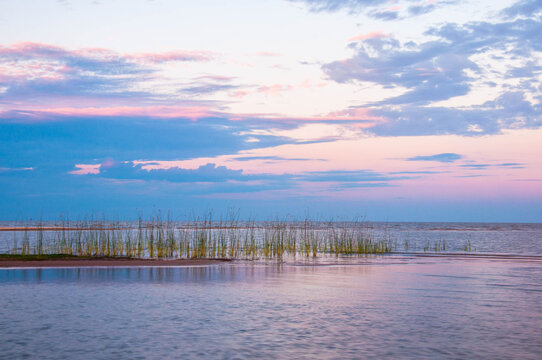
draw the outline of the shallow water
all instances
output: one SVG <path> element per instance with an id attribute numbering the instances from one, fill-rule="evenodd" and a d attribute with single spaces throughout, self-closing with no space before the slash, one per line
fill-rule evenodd
<path id="1" fill-rule="evenodd" d="M 381 236 L 388 236 L 402 244 L 408 241 L 411 251 L 422 251 L 428 242 L 432 244 L 438 241 L 445 241 L 447 245 L 447 251 L 456 252 L 462 252 L 469 241 L 471 245 L 471 252 L 478 253 L 518 254 L 533 255 L 542 255 L 542 224 L 538 223 L 445 223 L 431 222 L 427 223 L 413 222 L 391 222 L 389 223 L 370 223 L 374 232 Z"/>
<path id="2" fill-rule="evenodd" d="M 233 358 L 292 359 L 381 358 L 452 359 L 539 359 L 542 350 L 542 262 L 538 259 L 467 259 L 456 257 L 371 256 L 366 258 L 330 259 L 267 264 L 244 262 L 206 267 L 178 268 L 109 268 L 0 270 L 0 353 L 2 358 L 78 359 L 197 358 L 214 359 Z"/>

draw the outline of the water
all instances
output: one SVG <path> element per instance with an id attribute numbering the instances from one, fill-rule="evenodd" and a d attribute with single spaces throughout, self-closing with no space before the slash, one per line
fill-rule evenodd
<path id="1" fill-rule="evenodd" d="M 466 243 L 470 242 L 473 252 L 484 253 L 542 255 L 542 224 L 537 223 L 422 223 L 408 223 L 394 222 L 390 223 L 373 223 L 373 230 L 382 236 L 387 235 L 396 240 L 402 245 L 406 240 L 410 243 L 410 251 L 422 251 L 427 242 L 434 243 L 439 240 L 446 242 L 449 252 L 463 251 Z"/>
<path id="2" fill-rule="evenodd" d="M 274 359 L 401 358 L 538 359 L 542 350 L 542 266 L 541 260 L 433 258 L 393 256 L 345 260 L 334 266 L 331 259 L 322 264 L 264 264 L 241 262 L 208 267 L 176 268 L 109 268 L 0 270 L 0 353 L 3 358 L 77 359 L 254 358 Z"/>
<path id="3" fill-rule="evenodd" d="M 539 359 L 542 349 L 542 224 L 498 224 L 376 223 L 371 227 L 376 235 L 407 239 L 418 248 L 428 241 L 446 240 L 452 249 L 459 248 L 468 240 L 477 251 L 472 254 L 493 253 L 506 255 L 493 257 L 453 256 L 433 257 L 399 254 L 379 256 L 299 258 L 282 263 L 241 261 L 207 267 L 139 268 L 0 269 L 0 359 L 36 358 L 43 359 L 197 359 L 245 359 L 258 357 L 264 359 L 384 359 L 519 359 Z"/>

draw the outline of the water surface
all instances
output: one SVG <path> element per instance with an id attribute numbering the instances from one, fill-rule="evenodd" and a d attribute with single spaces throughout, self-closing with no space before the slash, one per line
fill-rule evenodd
<path id="1" fill-rule="evenodd" d="M 199 358 L 213 359 L 234 358 L 292 359 L 381 358 L 452 359 L 539 359 L 542 349 L 542 266 L 541 260 L 434 258 L 422 258 L 406 256 L 374 256 L 365 258 L 350 258 L 344 261 L 324 260 L 266 264 L 246 262 L 205 267 L 179 268 L 105 268 L 0 270 L 0 352 L 4 358 L 76 359 Z"/>

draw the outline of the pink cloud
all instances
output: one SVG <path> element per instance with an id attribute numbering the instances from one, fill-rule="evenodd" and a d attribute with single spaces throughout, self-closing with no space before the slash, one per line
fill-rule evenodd
<path id="1" fill-rule="evenodd" d="M 32 42 L 20 42 L 22 43 L 13 44 L 9 46 L 0 46 L 0 56 L 11 56 L 15 55 L 22 56 L 31 54 L 44 53 L 51 55 L 55 53 L 65 53 L 65 50 L 57 46 L 51 45 Z"/>
<path id="2" fill-rule="evenodd" d="M 153 53 L 149 52 L 130 54 L 120 54 L 112 50 L 100 48 L 85 48 L 74 50 L 65 49 L 57 46 L 46 44 L 31 42 L 20 42 L 22 43 L 13 44 L 9 46 L 0 46 L 0 57 L 5 58 L 4 61 L 8 58 L 25 59 L 52 59 L 61 60 L 68 56 L 76 56 L 92 58 L 109 59 L 119 59 L 141 61 L 151 63 L 160 63 L 174 61 L 206 61 L 212 59 L 215 55 L 214 53 L 207 51 L 177 50 L 165 52 L 159 52 Z"/>
<path id="3" fill-rule="evenodd" d="M 372 115 L 370 109 L 364 108 L 354 108 L 332 112 L 326 115 L 325 118 L 329 120 L 334 119 L 340 120 L 341 119 L 349 119 L 370 120 L 382 122 L 380 121 L 387 121 L 384 117 Z"/>
<path id="4" fill-rule="evenodd" d="M 205 75 L 195 78 L 195 80 L 209 80 L 219 82 L 226 82 L 230 81 L 234 79 L 234 77 L 217 75 Z"/>
<path id="5" fill-rule="evenodd" d="M 100 173 L 102 169 L 108 169 L 114 167 L 117 163 L 112 159 L 105 159 L 102 163 L 98 164 L 75 164 L 76 170 L 70 171 L 69 174 L 76 175 L 87 175 L 91 174 L 95 175 Z"/>
<path id="6" fill-rule="evenodd" d="M 327 85 L 325 82 L 322 82 L 314 83 L 308 79 L 305 79 L 305 80 L 301 82 L 298 84 L 298 88 L 304 89 L 319 88 L 323 87 Z"/>
<path id="7" fill-rule="evenodd" d="M 292 85 L 274 84 L 273 85 L 267 86 L 262 86 L 257 89 L 258 92 L 263 93 L 267 95 L 278 96 L 281 92 L 286 91 L 292 89 Z"/>
<path id="8" fill-rule="evenodd" d="M 391 36 L 389 34 L 385 34 L 379 31 L 374 31 L 368 33 L 362 34 L 349 38 L 348 41 L 349 42 L 361 41 L 369 39 L 379 38 Z"/>
<path id="9" fill-rule="evenodd" d="M 238 91 L 230 92 L 229 95 L 236 98 L 240 98 L 239 99 L 244 97 L 249 94 L 248 93 L 247 91 L 239 90 Z"/>
<path id="10" fill-rule="evenodd" d="M 100 169 L 102 168 L 106 169 L 114 167 L 116 164 L 114 160 L 110 159 L 107 159 L 100 164 Z"/>
<path id="11" fill-rule="evenodd" d="M 273 52 L 264 51 L 260 51 L 253 54 L 255 55 L 265 57 L 274 57 L 281 56 L 281 54 Z"/>
<path id="12" fill-rule="evenodd" d="M 155 64 L 167 62 L 178 61 L 206 61 L 211 60 L 214 56 L 211 52 L 199 51 L 178 50 L 174 51 L 159 53 L 145 53 L 129 54 L 125 56 L 126 58 Z"/>
<path id="13" fill-rule="evenodd" d="M 76 164 L 75 167 L 79 169 L 78 170 L 74 170 L 69 172 L 69 174 L 78 175 L 100 174 L 100 168 L 101 164 Z"/>
<path id="14" fill-rule="evenodd" d="M 238 121 L 242 121 L 247 119 L 262 118 L 279 122 L 307 122 L 330 121 L 336 120 L 338 121 L 342 121 L 346 120 L 354 122 L 358 121 L 363 122 L 355 126 L 358 127 L 370 127 L 376 125 L 374 124 L 388 121 L 385 117 L 373 115 L 370 109 L 362 108 L 354 108 L 352 109 L 340 110 L 323 115 L 304 117 L 289 117 L 281 114 L 265 113 L 255 113 L 234 115 L 229 117 L 230 120 Z"/>
<path id="15" fill-rule="evenodd" d="M 187 118 L 193 120 L 200 118 L 220 115 L 219 113 L 211 111 L 209 108 L 201 106 L 190 106 L 186 107 L 178 106 L 118 106 L 116 107 L 64 107 L 40 109 L 38 113 L 62 115 L 67 116 L 145 116 L 163 118 Z"/>
<path id="16" fill-rule="evenodd" d="M 84 48 L 73 50 L 66 49 L 58 46 L 47 44 L 32 42 L 23 42 L 5 46 L 0 46 L 0 56 L 4 61 L 14 58 L 18 66 L 20 60 L 32 60 L 45 62 L 48 61 L 61 61 L 69 57 L 82 57 L 107 60 L 122 58 L 122 56 L 112 50 L 101 48 Z"/>
<path id="17" fill-rule="evenodd" d="M 85 48 L 74 50 L 68 50 L 57 46 L 46 44 L 30 42 L 23 42 L 4 47 L 0 45 L 0 56 L 16 55 L 22 57 L 46 57 L 55 58 L 71 54 L 87 57 L 114 58 L 121 58 L 138 60 L 142 60 L 146 62 L 157 63 L 172 61 L 203 61 L 210 60 L 213 56 L 212 52 L 206 51 L 176 50 L 172 51 L 151 53 L 152 52 L 129 54 L 123 55 L 108 49 L 100 48 Z"/>

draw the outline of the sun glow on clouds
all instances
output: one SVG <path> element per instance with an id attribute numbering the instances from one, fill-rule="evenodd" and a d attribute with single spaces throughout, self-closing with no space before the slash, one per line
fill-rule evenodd
<path id="1" fill-rule="evenodd" d="M 513 159 L 520 159 L 524 167 L 520 169 L 503 166 L 494 166 L 483 169 L 482 173 L 487 179 L 494 178 L 504 179 L 509 182 L 521 178 L 542 178 L 542 162 L 538 154 L 540 149 L 539 140 L 542 135 L 542 130 L 513 130 L 497 136 L 478 138 L 465 138 L 453 135 L 447 136 L 417 137 L 373 137 L 369 136 L 325 142 L 302 144 L 291 144 L 268 148 L 245 151 L 235 154 L 176 161 L 134 161 L 134 164 L 141 164 L 145 170 L 177 168 L 195 169 L 209 163 L 220 165 L 236 170 L 241 170 L 246 174 L 260 174 L 264 173 L 277 174 L 317 171 L 369 169 L 382 173 L 401 172 L 410 173 L 425 178 L 443 177 L 453 181 L 466 183 L 466 179 L 459 181 L 457 176 L 474 175 L 478 172 L 460 165 L 489 163 L 496 165 L 507 163 Z M 444 154 L 457 152 L 459 148 L 462 155 L 449 162 L 443 162 L 437 159 L 433 161 L 408 161 L 409 159 L 431 154 Z M 303 161 L 288 161 L 293 158 L 307 160 Z"/>
<path id="2" fill-rule="evenodd" d="M 39 110 L 39 113 L 69 116 L 104 116 L 108 117 L 117 116 L 144 116 L 162 118 L 186 118 L 194 120 L 206 117 L 216 116 L 217 114 L 208 108 L 201 106 L 200 107 L 182 106 L 118 106 L 116 107 L 87 107 L 79 108 L 75 107 L 65 108 L 44 108 Z"/>
<path id="3" fill-rule="evenodd" d="M 75 167 L 79 169 L 78 170 L 74 170 L 69 172 L 69 174 L 76 175 L 80 175 L 99 174 L 100 172 L 100 168 L 101 164 L 75 164 Z"/>
<path id="4" fill-rule="evenodd" d="M 375 31 L 364 34 L 362 34 L 349 38 L 348 41 L 351 42 L 361 41 L 369 39 L 380 38 L 389 36 L 389 34 L 385 34 L 380 31 Z"/>
<path id="5" fill-rule="evenodd" d="M 241 134 L 256 135 L 267 135 L 283 137 L 287 137 L 296 141 L 296 142 L 327 141 L 341 139 L 350 139 L 362 137 L 363 134 L 358 127 L 369 127 L 365 124 L 355 124 L 354 126 L 350 126 L 331 124 L 312 124 L 302 125 L 294 129 L 288 130 L 277 129 L 261 130 L 255 130 L 241 133 Z"/>

